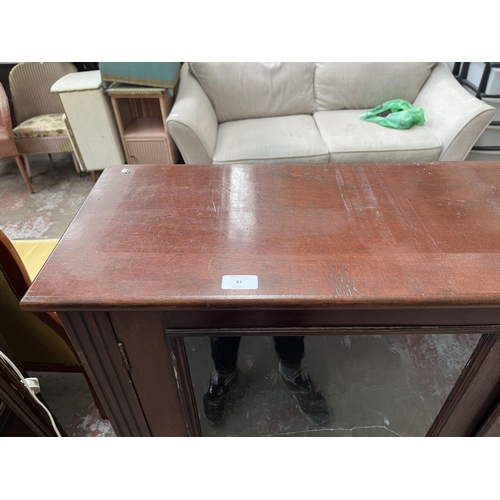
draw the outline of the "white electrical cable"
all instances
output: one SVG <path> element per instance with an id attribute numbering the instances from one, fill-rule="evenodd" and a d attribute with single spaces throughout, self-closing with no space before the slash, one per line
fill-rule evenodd
<path id="1" fill-rule="evenodd" d="M 28 391 L 35 401 L 45 410 L 48 415 L 52 425 L 58 437 L 62 437 L 49 410 L 46 407 L 36 396 L 35 393 L 29 384 L 13 362 L 0 350 L 0 357 L 9 364 L 9 365 L 14 371 L 19 378 L 23 385 Z"/>

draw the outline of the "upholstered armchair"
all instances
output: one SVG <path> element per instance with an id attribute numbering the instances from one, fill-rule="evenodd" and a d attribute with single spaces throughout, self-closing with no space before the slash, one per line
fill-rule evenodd
<path id="1" fill-rule="evenodd" d="M 478 138 L 494 117 L 494 108 L 471 96 L 457 81 L 444 62 L 388 63 L 191 63 L 182 66 L 178 95 L 167 121 L 168 131 L 188 164 L 225 163 L 320 163 L 450 161 L 463 160 Z M 426 123 L 406 130 L 396 130 L 360 120 L 359 116 L 371 108 L 398 97 L 424 108 Z"/>
<path id="2" fill-rule="evenodd" d="M 102 417 L 106 419 L 105 412 L 96 394 L 88 376 L 59 319 L 55 313 L 33 313 L 20 310 L 19 304 L 31 284 L 31 279 L 44 263 L 39 261 L 40 256 L 48 256 L 55 245 L 54 241 L 42 240 L 40 246 L 37 250 L 34 263 L 28 270 L 15 246 L 4 233 L 0 230 L 0 331 L 16 359 L 27 371 L 68 372 L 78 372 L 84 375 Z M 29 242 L 21 242 L 18 247 L 25 255 L 29 253 Z"/>
<path id="3" fill-rule="evenodd" d="M 13 132 L 16 145 L 25 162 L 27 173 L 31 178 L 31 171 L 28 156 L 38 154 L 71 153 L 77 172 L 81 172 L 73 150 L 71 140 L 64 119 L 64 111 L 59 96 L 51 93 L 51 87 L 55 82 L 68 73 L 77 72 L 77 68 L 72 63 L 60 62 L 22 62 L 13 67 L 9 75 L 9 82 L 15 114 L 18 125 L 14 128 Z"/>
<path id="4" fill-rule="evenodd" d="M 11 117 L 8 99 L 2 84 L 0 84 L 0 158 L 5 158 L 14 157 L 19 170 L 29 190 L 33 195 L 34 191 L 24 166 L 23 161 L 17 149 L 13 134 Z"/>

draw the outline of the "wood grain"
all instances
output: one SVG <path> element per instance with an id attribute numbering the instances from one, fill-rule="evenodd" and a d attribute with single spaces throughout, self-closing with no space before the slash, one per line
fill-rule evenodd
<path id="1" fill-rule="evenodd" d="M 476 308 L 473 321 L 482 322 L 482 308 L 499 308 L 498 284 L 500 276 L 500 164 L 492 162 L 437 162 L 429 164 L 355 164 L 315 165 L 127 166 L 132 173 L 121 175 L 122 166 L 108 167 L 22 302 L 25 310 L 193 309 L 255 309 L 275 308 L 338 309 L 423 308 L 436 309 Z M 221 277 L 228 274 L 258 274 L 258 290 L 222 290 Z"/>

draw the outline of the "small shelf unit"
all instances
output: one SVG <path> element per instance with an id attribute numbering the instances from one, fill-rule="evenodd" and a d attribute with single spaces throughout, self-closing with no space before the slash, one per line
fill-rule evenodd
<path id="1" fill-rule="evenodd" d="M 166 126 L 166 119 L 172 107 L 174 97 L 165 88 L 139 87 L 122 84 L 113 83 L 106 91 L 111 100 L 126 157 L 127 163 L 132 164 L 174 164 L 178 162 L 179 154 L 177 147 L 169 135 Z"/>

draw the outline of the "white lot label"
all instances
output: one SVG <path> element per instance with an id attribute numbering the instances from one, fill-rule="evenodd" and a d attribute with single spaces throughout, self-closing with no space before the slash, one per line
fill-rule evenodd
<path id="1" fill-rule="evenodd" d="M 224 275 L 222 278 L 222 289 L 235 289 L 252 290 L 258 288 L 258 275 Z"/>

